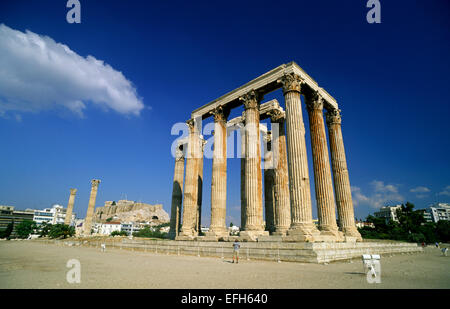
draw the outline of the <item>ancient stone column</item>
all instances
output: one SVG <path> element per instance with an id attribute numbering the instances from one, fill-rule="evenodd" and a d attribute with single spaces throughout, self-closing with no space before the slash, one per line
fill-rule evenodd
<path id="1" fill-rule="evenodd" d="M 198 175 L 197 180 L 198 184 L 197 205 L 196 217 L 195 234 L 198 235 L 201 231 L 201 222 L 202 202 L 202 198 L 203 176 L 203 163 L 204 147 L 206 143 L 206 142 L 200 135 L 200 154 L 198 160 Z"/>
<path id="2" fill-rule="evenodd" d="M 260 139 L 259 122 L 260 121 L 259 108 L 260 96 L 254 91 L 250 91 L 239 99 L 243 101 L 245 109 L 245 127 L 246 131 L 245 138 L 245 149 L 246 153 L 245 160 L 245 195 L 246 203 L 245 226 L 244 230 L 248 233 L 241 233 L 241 235 L 247 235 L 251 237 L 264 234 L 263 218 L 262 197 L 262 184 L 261 161 Z"/>
<path id="3" fill-rule="evenodd" d="M 183 218 L 182 227 L 179 236 L 195 236 L 197 229 L 196 225 L 197 223 L 198 196 L 199 180 L 199 160 L 201 149 L 199 132 L 195 121 L 192 119 L 187 122 L 189 127 L 188 148 L 187 154 L 185 188 L 183 203 Z"/>
<path id="4" fill-rule="evenodd" d="M 72 215 L 74 203 L 75 197 L 77 190 L 78 189 L 70 189 L 70 194 L 67 208 L 64 225 L 70 225 L 72 220 Z"/>
<path id="5" fill-rule="evenodd" d="M 286 119 L 287 141 L 290 196 L 291 212 L 291 225 L 288 234 L 295 236 L 302 240 L 314 241 L 314 235 L 321 233 L 317 229 L 312 221 L 312 213 L 309 176 L 307 160 L 305 136 L 305 131 L 302 114 L 300 94 L 301 86 L 303 82 L 298 75 L 292 74 L 287 74 L 278 81 L 282 83 L 286 106 Z"/>
<path id="6" fill-rule="evenodd" d="M 91 232 L 92 220 L 94 212 L 97 193 L 100 180 L 94 179 L 91 182 L 92 185 L 91 190 L 90 198 L 87 211 L 86 217 L 83 226 L 84 235 L 91 235 Z"/>
<path id="7" fill-rule="evenodd" d="M 341 127 L 341 119 L 340 112 L 338 109 L 327 111 L 326 116 L 330 142 L 330 149 L 334 183 L 340 228 L 344 235 L 348 236 L 355 237 L 360 241 L 362 240 L 361 236 L 356 227 L 354 219 L 354 210 L 352 201 L 351 190 L 349 179 L 349 175 L 347 167 L 345 151 Z"/>
<path id="8" fill-rule="evenodd" d="M 272 234 L 275 230 L 275 180 L 275 172 L 273 164 L 273 153 L 270 130 L 265 136 L 265 140 L 267 147 L 265 150 L 264 159 L 264 195 L 265 223 L 265 230 Z"/>
<path id="9" fill-rule="evenodd" d="M 278 112 L 271 113 L 272 129 L 272 141 L 271 143 L 272 147 L 274 170 L 274 235 L 285 235 L 291 224 L 291 215 L 289 191 L 289 183 L 287 157 L 285 127 L 285 117 L 284 113 Z"/>
<path id="10" fill-rule="evenodd" d="M 215 124 L 214 131 L 214 141 L 213 160 L 212 173 L 211 196 L 211 225 L 207 236 L 215 236 L 219 237 L 224 236 L 228 236 L 228 232 L 226 226 L 226 217 L 227 175 L 227 136 L 226 125 L 228 112 L 223 110 L 222 107 L 218 107 L 213 112 Z"/>
<path id="11" fill-rule="evenodd" d="M 314 174 L 315 188 L 319 225 L 319 229 L 323 235 L 339 237 L 338 228 L 336 222 L 335 203 L 328 152 L 327 140 L 323 116 L 323 100 L 317 92 L 308 92 L 305 97 L 309 118 Z"/>
<path id="12" fill-rule="evenodd" d="M 240 230 L 244 230 L 245 229 L 246 217 L 246 208 L 245 187 L 245 154 L 246 156 L 245 149 L 245 125 L 242 125 L 240 130 L 241 136 L 241 179 L 240 186 L 241 192 L 240 190 L 241 202 L 241 223 Z M 243 117 L 245 120 L 245 112 L 243 112 Z"/>
<path id="13" fill-rule="evenodd" d="M 169 238 L 173 239 L 178 235 L 181 224 L 181 212 L 183 193 L 184 169 L 185 160 L 183 152 L 183 145 L 181 145 L 176 149 L 175 167 L 173 185 L 172 197 L 171 212 L 170 225 Z"/>

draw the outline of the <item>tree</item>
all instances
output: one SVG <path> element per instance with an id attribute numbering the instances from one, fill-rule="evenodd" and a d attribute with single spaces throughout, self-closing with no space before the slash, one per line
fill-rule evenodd
<path id="1" fill-rule="evenodd" d="M 25 220 L 23 221 L 17 225 L 16 229 L 16 233 L 18 237 L 24 239 L 29 237 L 29 235 L 33 233 L 34 229 L 38 228 L 37 227 L 35 222 L 30 220 Z"/>
<path id="2" fill-rule="evenodd" d="M 51 224 L 46 223 L 48 222 L 43 222 L 40 227 L 40 229 L 39 233 L 40 237 L 43 237 L 48 236 L 49 230 L 50 232 Z"/>
<path id="3" fill-rule="evenodd" d="M 230 227 L 233 227 L 234 226 L 232 222 L 230 223 Z"/>
<path id="4" fill-rule="evenodd" d="M 445 242 L 449 242 L 450 240 L 450 221 L 439 220 L 436 225 L 436 231 L 437 237 L 440 241 Z"/>
<path id="5" fill-rule="evenodd" d="M 73 236 L 75 233 L 75 228 L 72 226 L 67 225 L 63 224 L 54 224 L 56 225 L 52 225 L 49 231 L 48 236 L 51 238 L 61 238 L 65 239 L 65 238 Z"/>
<path id="6" fill-rule="evenodd" d="M 167 238 L 167 233 L 163 233 L 158 230 L 160 229 L 154 230 L 148 226 L 139 231 L 133 233 L 133 236 L 138 237 L 157 238 Z"/>
<path id="7" fill-rule="evenodd" d="M 7 238 L 7 240 L 10 236 L 13 230 L 14 226 L 14 221 L 10 222 L 7 226 L 7 227 L 4 231 L 0 231 L 0 238 Z"/>

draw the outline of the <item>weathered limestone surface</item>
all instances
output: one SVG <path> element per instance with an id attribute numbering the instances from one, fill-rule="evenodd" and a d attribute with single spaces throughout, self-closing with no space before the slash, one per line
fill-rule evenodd
<path id="1" fill-rule="evenodd" d="M 327 235 L 339 238 L 338 228 L 336 223 L 335 204 L 331 174 L 329 162 L 328 149 L 323 114 L 323 100 L 317 92 L 305 95 L 307 110 L 308 110 L 312 149 L 316 199 L 317 205 L 319 224 L 319 229 L 322 235 Z"/>
<path id="2" fill-rule="evenodd" d="M 328 129 L 330 142 L 330 149 L 334 183 L 340 228 L 344 234 L 343 235 L 356 237 L 358 241 L 362 240 L 361 236 L 356 227 L 354 220 L 354 210 L 352 200 L 351 191 L 345 153 L 341 128 L 341 118 L 339 110 L 335 109 L 327 112 L 326 115 Z"/>
<path id="3" fill-rule="evenodd" d="M 246 164 L 245 159 L 246 152 L 245 139 L 246 141 L 245 132 L 245 127 L 246 126 L 242 125 L 240 130 L 241 136 L 241 180 L 240 185 L 241 195 L 241 230 L 245 230 L 246 218 L 246 208 L 247 202 L 246 204 L 245 189 L 245 168 Z M 245 117 L 245 112 L 243 112 L 243 117 Z"/>
<path id="4" fill-rule="evenodd" d="M 166 222 L 169 220 L 169 216 L 163 208 L 162 204 L 151 205 L 151 204 L 144 203 L 126 200 L 120 200 L 116 202 L 112 201 L 105 202 L 105 206 L 95 208 L 93 219 L 94 222 L 106 222 L 109 218 L 114 218 L 114 220 L 129 221 L 155 221 Z M 157 217 L 158 219 L 152 218 Z"/>
<path id="5" fill-rule="evenodd" d="M 200 138 L 197 125 L 195 124 L 194 120 L 188 120 L 189 132 L 189 137 L 187 157 L 186 170 L 185 190 L 183 204 L 183 218 L 182 227 L 179 235 L 184 236 L 191 237 L 196 235 L 197 212 L 198 206 L 199 170 L 199 161 L 201 149 Z"/>
<path id="6" fill-rule="evenodd" d="M 86 217 L 83 226 L 84 235 L 91 235 L 91 232 L 92 220 L 94 212 L 97 193 L 98 191 L 98 186 L 101 180 L 93 179 L 91 182 L 92 185 L 91 190 L 90 198 L 87 211 Z"/>
<path id="7" fill-rule="evenodd" d="M 206 142 L 201 136 L 200 139 L 200 154 L 198 160 L 198 171 L 197 180 L 198 184 L 197 199 L 196 221 L 195 228 L 195 234 L 197 235 L 200 233 L 201 229 L 201 218 L 202 204 L 203 182 L 203 161 L 204 147 L 206 143 Z"/>
<path id="8" fill-rule="evenodd" d="M 287 140 L 289 178 L 291 213 L 291 225 L 288 234 L 298 236 L 300 240 L 305 240 L 312 241 L 314 236 L 320 234 L 312 221 L 312 213 L 309 176 L 307 160 L 305 136 L 305 131 L 302 114 L 300 94 L 302 81 L 298 75 L 291 74 L 283 76 L 280 80 L 283 86 L 283 92 L 285 97 L 286 107 L 286 118 Z"/>
<path id="9" fill-rule="evenodd" d="M 270 139 L 270 133 L 267 136 L 267 143 L 268 149 L 264 156 L 264 180 L 265 214 L 265 222 L 266 220 L 265 230 L 272 234 L 275 230 L 275 218 L 276 214 L 275 203 L 275 172 L 273 164 L 273 150 L 271 149 L 272 145 Z"/>
<path id="10" fill-rule="evenodd" d="M 349 242 L 333 243 L 319 242 L 314 243 L 308 242 L 287 242 L 273 241 L 261 242 L 241 242 L 240 257 L 243 259 L 277 261 L 283 261 L 309 263 L 326 263 L 334 261 L 345 260 L 356 258 L 360 259 L 362 254 L 382 254 L 419 253 L 423 252 L 423 249 L 415 243 L 410 243 L 394 242 L 390 243 L 382 242 Z M 205 241 L 181 241 L 165 240 L 143 239 L 124 239 L 117 243 L 115 239 L 106 239 L 107 246 L 136 251 L 142 251 L 162 253 L 169 253 L 179 255 L 193 255 L 203 257 L 231 257 L 233 253 L 232 240 L 229 242 Z M 77 245 L 76 241 L 67 241 L 73 245 Z M 78 245 L 82 245 L 80 240 Z"/>
<path id="11" fill-rule="evenodd" d="M 259 108 L 259 103 L 261 99 L 254 90 L 239 98 L 243 101 L 245 108 L 245 127 L 246 131 L 245 138 L 246 145 L 245 148 L 246 152 L 245 169 L 245 189 L 246 207 L 245 226 L 244 231 L 240 234 L 251 236 L 264 234 L 262 199 L 262 184 L 261 161 L 259 119 L 260 121 Z"/>
<path id="12" fill-rule="evenodd" d="M 178 148 L 176 153 L 175 166 L 173 185 L 172 195 L 171 214 L 170 226 L 169 237 L 173 239 L 178 236 L 179 230 L 181 226 L 181 212 L 183 192 L 184 170 L 185 159 L 183 153 L 182 149 Z"/>
<path id="13" fill-rule="evenodd" d="M 206 234 L 209 236 L 228 236 L 228 231 L 226 227 L 226 205 L 227 161 L 227 128 L 226 124 L 228 113 L 220 107 L 213 111 L 215 123 L 214 134 L 214 142 L 213 161 L 212 174 L 211 197 L 211 223 L 209 232 Z"/>
<path id="14" fill-rule="evenodd" d="M 289 181 L 288 172 L 285 127 L 285 113 L 279 112 L 271 113 L 271 119 L 274 126 L 273 133 L 275 128 L 278 130 L 277 134 L 272 134 L 272 139 L 273 155 L 272 155 L 274 167 L 274 235 L 285 235 L 291 224 L 291 215 L 289 191 Z"/>
<path id="15" fill-rule="evenodd" d="M 77 189 L 72 188 L 74 189 L 70 189 L 70 194 L 67 209 L 64 225 L 70 225 L 72 217 L 74 202 L 77 190 Z"/>

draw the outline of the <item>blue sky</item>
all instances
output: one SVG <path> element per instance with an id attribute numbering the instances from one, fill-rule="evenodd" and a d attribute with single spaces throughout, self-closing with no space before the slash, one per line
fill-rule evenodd
<path id="1" fill-rule="evenodd" d="M 78 217 L 84 217 L 88 204 L 91 178 L 102 179 L 97 199 L 97 207 L 107 200 L 131 199 L 153 204 L 161 202 L 170 213 L 174 161 L 169 150 L 176 136 L 171 135 L 172 125 L 189 119 L 191 111 L 283 63 L 295 61 L 339 102 L 343 119 L 342 127 L 357 218 L 364 218 L 382 205 L 410 201 L 420 208 L 434 202 L 450 202 L 449 126 L 450 104 L 448 97 L 450 40 L 449 1 L 381 1 L 381 24 L 367 24 L 366 1 L 295 1 L 291 2 L 209 1 L 81 1 L 81 24 L 69 24 L 66 20 L 66 1 L 29 1 L 18 0 L 0 2 L 0 64 L 0 203 L 21 208 L 44 208 L 56 203 L 67 205 L 70 187 L 79 188 L 74 206 Z M 228 167 L 227 221 L 239 222 L 240 159 L 229 159 Z M 211 170 L 212 160 L 204 159 L 203 222 L 209 223 Z M 309 158 L 312 196 L 315 204 L 309 130 L 306 136 Z M 36 42 L 24 49 L 20 36 L 47 44 L 36 52 Z M 283 104 L 281 91 L 267 95 L 265 99 L 277 98 Z M 39 58 L 43 48 L 52 51 L 53 57 Z M 237 116 L 242 110 L 236 109 L 230 117 Z M 72 51 L 66 53 L 59 42 Z M 307 114 L 304 110 L 306 128 L 308 123 Z"/>

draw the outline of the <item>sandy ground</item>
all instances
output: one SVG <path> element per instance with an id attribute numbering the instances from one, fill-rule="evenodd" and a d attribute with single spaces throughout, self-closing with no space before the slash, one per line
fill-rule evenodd
<path id="1" fill-rule="evenodd" d="M 75 247 L 65 247 L 33 241 L 0 241 L 0 288 L 180 288 L 217 288 L 221 289 L 240 288 L 289 288 L 337 288 L 341 289 L 352 288 L 450 288 L 450 256 L 444 257 L 436 247 L 426 247 L 424 253 L 389 256 L 381 258 L 381 284 L 369 284 L 366 280 L 361 261 L 357 260 L 332 263 L 325 265 L 298 263 L 254 261 L 241 260 L 239 264 L 232 264 L 229 259 L 187 256 L 178 256 L 112 249 L 102 253 L 99 248 Z M 65 264 L 71 259 L 79 259 L 81 266 L 81 283 L 67 283 L 66 274 L 70 269 Z"/>

